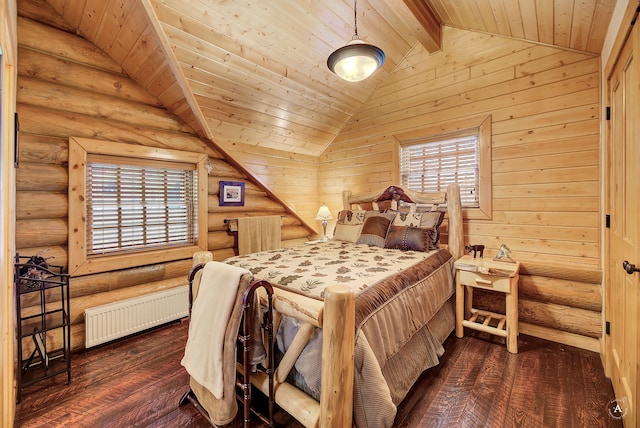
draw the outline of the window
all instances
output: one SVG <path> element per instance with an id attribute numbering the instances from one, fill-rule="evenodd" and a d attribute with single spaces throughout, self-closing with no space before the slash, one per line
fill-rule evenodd
<path id="1" fill-rule="evenodd" d="M 431 128 L 396 136 L 399 144 L 399 183 L 411 190 L 426 192 L 444 192 L 449 184 L 456 183 L 460 186 L 463 213 L 466 218 L 491 218 L 491 117 L 464 120 L 467 125 L 476 122 L 477 126 L 460 129 L 460 122 L 436 126 L 438 134 L 432 134 Z"/>
<path id="2" fill-rule="evenodd" d="M 479 166 L 478 139 L 477 135 L 469 135 L 460 137 L 420 141 L 413 144 L 402 145 L 400 151 L 400 164 L 401 184 L 409 189 L 424 192 L 444 192 L 449 184 L 458 183 L 460 188 L 462 207 L 469 208 L 479 208 L 478 192 L 479 186 Z"/>
<path id="3" fill-rule="evenodd" d="M 71 138 L 69 148 L 69 271 L 75 275 L 100 272 L 191 257 L 194 251 L 205 250 L 207 245 L 207 190 L 206 155 L 200 154 L 78 138 Z"/>
<path id="4" fill-rule="evenodd" d="M 170 163 L 145 163 L 141 165 L 128 164 L 127 159 L 113 156 L 88 156 L 86 182 L 87 232 L 87 255 L 92 256 L 117 252 L 138 251 L 161 246 L 188 245 L 196 243 L 197 237 L 197 200 L 196 196 L 197 178 L 194 165 L 187 164 L 174 166 Z"/>

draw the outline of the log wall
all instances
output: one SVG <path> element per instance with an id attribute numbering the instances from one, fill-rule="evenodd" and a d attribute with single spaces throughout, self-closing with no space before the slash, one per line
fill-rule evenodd
<path id="1" fill-rule="evenodd" d="M 321 156 L 319 168 L 320 196 L 335 212 L 340 206 L 339 194 L 344 188 L 363 193 L 399 181 L 395 136 L 460 121 L 464 127 L 464 119 L 487 115 L 492 117 L 492 218 L 488 220 L 465 219 L 465 243 L 484 244 L 488 255 L 493 256 L 501 243 L 507 244 L 525 269 L 542 266 L 551 268 L 538 274 L 521 275 L 521 320 L 533 334 L 596 350 L 601 332 L 601 256 L 599 199 L 600 191 L 599 146 L 600 78 L 598 57 L 542 45 L 444 27 L 442 51 L 429 54 L 418 44 L 363 106 Z M 590 273 L 587 281 L 563 274 L 574 269 Z"/>
<path id="2" fill-rule="evenodd" d="M 282 204 L 271 198 L 262 186 L 249 180 L 247 174 L 226 161 L 221 152 L 196 135 L 189 127 L 161 107 L 160 102 L 124 74 L 114 62 L 92 44 L 82 38 L 20 16 L 18 20 L 18 68 L 17 109 L 20 119 L 20 164 L 16 172 L 16 250 L 22 255 L 41 253 L 54 264 L 67 266 L 68 190 L 68 140 L 70 136 L 98 139 L 203 153 L 209 156 L 212 168 L 209 174 L 208 223 L 208 246 L 217 261 L 237 253 L 237 236 L 227 232 L 223 219 L 251 215 L 284 214 L 282 233 L 283 244 L 296 242 L 312 234 L 294 215 L 290 215 Z M 185 284 L 191 260 L 173 262 L 85 276 L 71 278 L 72 349 L 84 348 L 84 312 L 86 308 Z M 219 180 L 246 181 L 245 207 L 219 207 Z"/>

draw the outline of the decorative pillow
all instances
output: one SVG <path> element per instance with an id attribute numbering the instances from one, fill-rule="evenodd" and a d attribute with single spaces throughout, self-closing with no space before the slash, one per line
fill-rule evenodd
<path id="1" fill-rule="evenodd" d="M 362 210 L 341 210 L 338 214 L 337 224 L 343 224 L 360 225 L 364 224 L 365 217 L 366 211 Z"/>
<path id="2" fill-rule="evenodd" d="M 364 244 L 372 246 L 384 247 L 387 233 L 392 220 L 384 214 L 380 214 L 376 215 L 369 215 L 365 221 L 360 236 L 356 242 L 358 244 Z"/>
<path id="3" fill-rule="evenodd" d="M 445 211 L 429 211 L 422 213 L 422 217 L 420 223 L 420 228 L 434 228 L 436 232 L 434 243 L 436 246 L 439 240 L 440 228 L 443 221 L 445 215 Z"/>
<path id="4" fill-rule="evenodd" d="M 421 212 L 422 215 L 420 223 L 420 227 L 425 228 L 430 228 L 432 227 L 439 228 L 444 218 L 445 212 L 443 211 L 428 211 L 426 212 Z"/>
<path id="5" fill-rule="evenodd" d="M 421 220 L 424 213 L 415 213 L 399 212 L 395 217 L 392 224 L 398 226 L 404 226 L 421 227 Z"/>
<path id="6" fill-rule="evenodd" d="M 399 226 L 391 225 L 386 239 L 384 247 L 390 249 L 398 249 L 404 251 L 416 251 L 427 252 L 437 248 L 434 243 L 436 232 L 435 228 L 422 228 L 410 226 Z"/>
<path id="7" fill-rule="evenodd" d="M 360 236 L 363 224 L 345 224 L 337 223 L 335 227 L 334 233 L 333 240 L 355 243 Z"/>

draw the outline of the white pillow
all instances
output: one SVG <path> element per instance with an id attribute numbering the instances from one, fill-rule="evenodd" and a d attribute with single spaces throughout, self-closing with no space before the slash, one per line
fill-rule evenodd
<path id="1" fill-rule="evenodd" d="M 335 227 L 333 239 L 338 241 L 349 242 L 355 243 L 360 236 L 361 231 L 363 227 L 363 224 L 359 224 L 355 225 L 351 224 L 345 224 L 337 223 Z"/>

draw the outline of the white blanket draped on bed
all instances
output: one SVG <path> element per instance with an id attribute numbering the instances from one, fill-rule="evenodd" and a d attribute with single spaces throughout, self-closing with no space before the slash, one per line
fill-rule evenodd
<path id="1" fill-rule="evenodd" d="M 240 278 L 249 271 L 245 269 L 218 262 L 211 261 L 206 264 L 203 270 L 198 296 L 193 305 L 185 354 L 181 362 L 191 376 L 199 383 L 204 386 L 218 399 L 223 397 L 223 350 L 226 327 L 230 317 L 236 297 Z"/>

